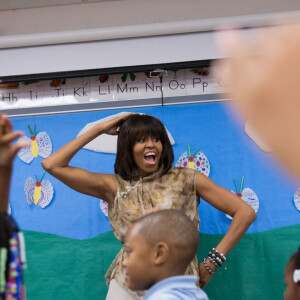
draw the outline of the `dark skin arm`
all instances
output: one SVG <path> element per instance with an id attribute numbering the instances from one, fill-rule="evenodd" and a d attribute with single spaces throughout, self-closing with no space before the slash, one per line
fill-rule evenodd
<path id="1" fill-rule="evenodd" d="M 256 214 L 250 206 L 233 193 L 217 185 L 211 180 L 201 173 L 197 173 L 196 182 L 197 195 L 217 209 L 231 216 L 233 219 L 229 229 L 221 241 L 215 248 L 220 252 L 226 256 L 230 252 L 243 236 L 251 224 L 256 218 Z M 200 287 L 203 288 L 208 283 L 212 276 L 206 269 L 203 262 L 199 264 Z M 211 270 L 215 271 L 215 265 L 208 260 L 207 263 Z"/>
<path id="2" fill-rule="evenodd" d="M 43 168 L 49 173 L 67 185 L 78 192 L 100 198 L 110 204 L 115 197 L 117 190 L 115 175 L 111 174 L 93 173 L 83 169 L 70 166 L 69 163 L 73 156 L 85 145 L 100 135 L 104 133 L 112 135 L 118 135 L 117 128 L 131 113 L 123 116 L 115 118 L 104 123 L 97 124 L 87 132 L 68 143 L 51 155 L 43 160 L 42 163 Z"/>

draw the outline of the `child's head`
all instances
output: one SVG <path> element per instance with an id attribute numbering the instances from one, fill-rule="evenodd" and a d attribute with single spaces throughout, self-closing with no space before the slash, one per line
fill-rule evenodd
<path id="1" fill-rule="evenodd" d="M 149 137 L 159 139 L 162 145 L 162 151 L 159 163 L 159 167 L 164 166 L 164 172 L 168 171 L 172 166 L 174 159 L 173 149 L 165 128 L 161 121 L 153 116 L 147 115 L 133 114 L 124 121 L 120 127 L 117 145 L 117 154 L 115 164 L 115 173 L 120 175 L 124 179 L 128 180 L 136 176 L 138 167 L 133 156 L 133 146 L 141 139 L 145 139 Z"/>
<path id="2" fill-rule="evenodd" d="M 141 217 L 129 227 L 125 237 L 125 249 L 128 257 L 122 263 L 126 270 L 126 281 L 129 288 L 133 290 L 145 290 L 161 280 L 172 276 L 183 275 L 188 265 L 191 261 L 196 253 L 199 242 L 199 235 L 195 225 L 187 216 L 180 212 L 175 210 L 161 210 Z"/>
<path id="3" fill-rule="evenodd" d="M 287 264 L 285 270 L 284 278 L 285 278 L 286 289 L 284 293 L 284 299 L 287 300 L 299 300 L 300 298 L 300 247 L 299 245 L 298 251 L 293 254 Z"/>

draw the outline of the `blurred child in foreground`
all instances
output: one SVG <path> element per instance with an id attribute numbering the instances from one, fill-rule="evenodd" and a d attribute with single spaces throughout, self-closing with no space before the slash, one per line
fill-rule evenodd
<path id="1" fill-rule="evenodd" d="M 26 297 L 23 282 L 23 275 L 22 271 L 25 264 L 25 260 L 24 243 L 22 234 L 20 233 L 16 224 L 12 217 L 8 215 L 9 192 L 11 175 L 12 171 L 13 160 L 19 149 L 23 147 L 28 146 L 26 142 L 19 142 L 13 145 L 12 142 L 24 134 L 20 132 L 13 132 L 11 123 L 7 116 L 0 114 L 0 300 L 9 300 L 13 299 L 18 300 L 24 300 Z"/>

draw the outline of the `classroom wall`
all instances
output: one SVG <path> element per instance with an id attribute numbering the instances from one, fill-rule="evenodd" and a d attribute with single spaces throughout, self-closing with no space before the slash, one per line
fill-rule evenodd
<path id="1" fill-rule="evenodd" d="M 296 250 L 300 231 L 299 212 L 293 203 L 297 185 L 286 180 L 283 171 L 276 166 L 266 165 L 270 155 L 262 153 L 243 132 L 235 127 L 223 104 L 201 104 L 165 108 L 141 108 L 134 111 L 149 113 L 161 118 L 174 135 L 176 143 L 174 147 L 176 159 L 187 150 L 187 144 L 191 144 L 192 150 L 199 147 L 211 162 L 211 178 L 223 186 L 235 192 L 234 177 L 245 177 L 245 186 L 254 190 L 259 199 L 258 218 L 238 245 L 229 256 L 227 270 L 222 269 L 214 277 L 206 289 L 212 299 L 281 299 L 284 288 L 283 269 L 291 253 Z M 113 258 L 122 246 L 114 238 L 107 219 L 101 210 L 99 200 L 81 195 L 71 190 L 46 173 L 45 179 L 52 183 L 54 190 L 53 200 L 45 210 L 36 204 L 28 205 L 24 188 L 27 177 L 41 176 L 40 156 L 29 166 L 17 158 L 13 176 L 11 198 L 12 213 L 25 231 L 27 248 L 28 268 L 25 275 L 29 300 L 56 299 L 105 299 L 106 287 L 103 277 Z M 14 39 L 19 43 L 30 35 L 39 34 L 44 35 L 93 29 L 120 28 L 125 26 L 157 24 L 162 26 L 173 22 L 206 21 L 198 24 L 197 31 L 236 21 L 241 24 L 263 25 L 281 16 L 292 15 L 300 9 L 300 1 L 238 1 L 157 0 L 153 1 L 83 1 L 71 2 L 67 1 L 47 1 L 50 7 L 40 7 L 45 1 L 23 1 L 23 6 L 17 6 L 15 1 L 0 1 L 0 41 L 1 45 L 0 62 L 8 61 L 14 75 L 17 65 L 12 56 L 20 49 L 16 43 L 13 50 L 5 45 Z M 85 124 L 113 113 L 106 111 L 80 114 L 12 119 L 15 127 L 26 132 L 28 124 L 37 124 L 38 131 L 47 131 L 53 142 L 53 152 L 75 136 Z M 201 200 L 200 208 L 201 227 L 200 235 L 202 244 L 198 254 L 199 259 L 203 259 L 211 248 L 221 239 L 232 221 Z M 112 172 L 114 155 L 81 150 L 73 163 L 97 171 L 99 166 L 90 162 L 99 161 L 106 172 Z M 33 49 L 28 48 L 19 59 L 19 64 L 35 57 Z M 33 70 L 28 63 L 26 70 L 29 74 Z M 65 60 L 64 56 L 58 55 L 56 61 Z M 177 33 L 173 25 L 172 34 Z M 44 62 L 48 59 L 45 53 Z"/>
<path id="2" fill-rule="evenodd" d="M 277 15 L 283 17 L 287 15 L 292 14 L 300 10 L 300 2 L 296 0 L 281 1 L 277 0 L 254 1 L 238 0 L 223 1 L 219 0 L 203 1 L 195 0 L 158 0 L 146 1 L 134 0 L 112 1 L 87 1 L 69 0 L 59 1 L 55 0 L 49 1 L 0 1 L 0 27 L 1 37 L 42 33 L 59 32 L 72 30 L 89 29 L 126 26 L 131 25 L 138 25 L 175 22 L 197 20 L 204 20 L 202 26 L 206 31 L 208 23 L 210 27 L 221 26 L 227 24 L 234 25 L 237 21 L 242 25 L 252 24 L 253 26 L 268 22 L 270 17 Z"/>
<path id="3" fill-rule="evenodd" d="M 213 35 L 210 31 L 228 26 L 243 27 L 252 27 L 268 25 L 277 22 L 288 16 L 299 16 L 300 6 L 300 1 L 245 1 L 233 0 L 229 1 L 163 0 L 148 1 L 130 0 L 121 1 L 89 2 L 65 5 L 55 5 L 47 7 L 38 7 L 38 2 L 23 1 L 24 8 L 18 8 L 15 1 L 10 1 L 11 6 L 2 1 L 2 9 L 9 9 L 0 11 L 0 56 L 1 70 L 0 77 L 79 70 L 113 68 L 119 66 L 127 66 L 201 60 L 217 59 L 221 57 L 215 44 Z M 33 4 L 34 8 L 25 8 Z"/>
<path id="4" fill-rule="evenodd" d="M 284 289 L 284 266 L 299 244 L 300 227 L 299 220 L 300 213 L 293 198 L 299 186 L 289 179 L 286 173 L 273 162 L 270 154 L 264 152 L 245 134 L 243 126 L 237 127 L 229 103 L 208 103 L 162 107 L 133 108 L 128 111 L 151 114 L 159 118 L 171 133 L 175 141 L 174 147 L 175 164 L 188 149 L 189 144 L 192 155 L 199 149 L 206 157 L 209 163 L 209 177 L 218 184 L 234 193 L 241 191 L 244 198 L 257 209 L 257 219 L 251 226 L 241 241 L 227 257 L 227 270 L 223 267 L 219 270 L 205 289 L 211 299 L 251 300 L 256 299 L 281 300 Z M 27 164 L 17 156 L 12 180 L 11 201 L 11 212 L 25 232 L 28 262 L 28 267 L 25 276 L 29 300 L 58 299 L 105 299 L 107 288 L 103 278 L 114 257 L 122 247 L 113 234 L 107 217 L 99 199 L 81 194 L 69 188 L 49 174 L 45 174 L 42 181 L 50 181 L 54 192 L 50 202 L 44 208 L 27 200 L 35 186 L 28 189 L 29 183 L 40 178 L 44 172 L 41 166 L 42 157 L 40 155 Z M 18 118 L 12 119 L 15 129 L 24 131 L 26 136 L 30 136 L 27 124 L 33 129 L 36 123 L 37 135 L 45 131 L 52 141 L 53 151 L 57 150 L 67 142 L 72 139 L 89 123 L 120 112 L 119 110 Z M 200 247 L 198 253 L 199 260 L 203 260 L 211 248 L 216 246 L 229 228 L 231 221 L 225 214 L 217 210 L 203 200 L 199 204 L 200 228 Z M 115 154 L 80 149 L 70 164 L 94 172 L 113 173 Z M 45 195 L 51 194 L 50 189 L 43 188 Z M 249 188 L 252 192 L 252 196 L 247 198 Z"/>

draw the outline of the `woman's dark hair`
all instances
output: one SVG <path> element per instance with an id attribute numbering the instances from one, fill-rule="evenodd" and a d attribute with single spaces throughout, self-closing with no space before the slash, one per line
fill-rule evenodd
<path id="1" fill-rule="evenodd" d="M 133 153 L 133 147 L 138 140 L 142 138 L 155 137 L 160 139 L 163 148 L 159 166 L 163 165 L 163 173 L 166 173 L 172 166 L 174 159 L 173 149 L 165 128 L 161 121 L 154 117 L 149 115 L 134 114 L 127 118 L 120 127 L 117 145 L 117 154 L 114 167 L 115 173 L 120 175 L 124 180 L 129 180 L 137 176 L 138 173 L 137 166 L 134 160 Z"/>
<path id="2" fill-rule="evenodd" d="M 293 253 L 288 263 L 291 269 L 292 267 L 292 270 L 300 270 L 300 247 L 299 245 L 297 252 Z M 300 282 L 296 283 L 300 286 Z"/>

